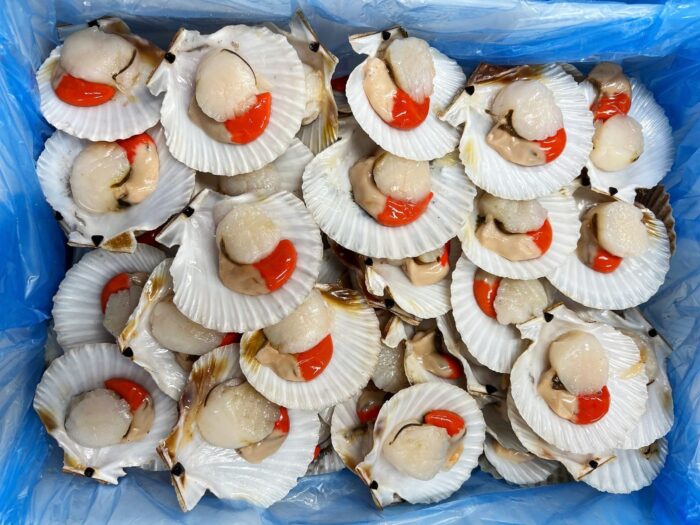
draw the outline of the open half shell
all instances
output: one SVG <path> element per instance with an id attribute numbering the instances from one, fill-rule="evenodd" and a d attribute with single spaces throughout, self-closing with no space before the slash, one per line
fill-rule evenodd
<path id="1" fill-rule="evenodd" d="M 93 213 L 83 210 L 73 200 L 69 181 L 75 158 L 90 143 L 57 130 L 47 141 L 44 149 L 37 162 L 37 174 L 45 196 L 52 208 L 61 215 L 62 224 L 67 233 L 69 246 L 100 247 L 109 251 L 134 252 L 136 245 L 135 234 L 155 229 L 184 208 L 192 197 L 195 183 L 194 171 L 174 159 L 167 148 L 163 129 L 158 126 L 148 130 L 156 145 L 159 162 L 159 178 L 155 190 L 141 202 L 115 212 Z"/>
<path id="2" fill-rule="evenodd" d="M 544 317 L 539 317 L 518 326 L 523 336 L 533 342 L 516 361 L 511 371 L 511 391 L 517 408 L 530 427 L 545 440 L 561 449 L 581 454 L 614 449 L 638 423 L 645 409 L 647 398 L 647 377 L 640 359 L 639 349 L 631 338 L 603 323 L 586 323 L 565 307 L 560 305 L 546 312 Z M 610 393 L 610 405 L 606 414 L 594 423 L 578 425 L 560 417 L 552 411 L 547 403 L 538 392 L 538 385 L 541 377 L 549 367 L 549 345 L 561 335 L 572 330 L 579 330 L 587 332 L 594 336 L 602 346 L 607 356 L 609 369 L 607 387 Z"/>
<path id="3" fill-rule="evenodd" d="M 349 169 L 360 160 L 371 155 L 378 148 L 359 127 L 349 124 L 341 126 L 340 134 L 341 140 L 320 153 L 308 164 L 303 177 L 303 189 L 304 199 L 315 220 L 326 234 L 343 247 L 366 256 L 394 259 L 417 256 L 439 248 L 458 233 L 470 210 L 475 190 L 466 177 L 460 164 L 455 155 L 447 155 L 431 162 L 431 173 L 433 197 L 425 212 L 415 221 L 402 227 L 388 227 L 380 224 L 360 207 L 354 200 L 349 177 Z"/>
<path id="4" fill-rule="evenodd" d="M 395 155 L 413 160 L 433 160 L 444 156 L 453 151 L 457 145 L 459 138 L 459 132 L 449 124 L 438 119 L 438 114 L 446 108 L 454 97 L 464 85 L 466 78 L 460 66 L 453 60 L 431 46 L 430 51 L 435 69 L 435 77 L 433 83 L 433 93 L 430 99 L 430 111 L 424 122 L 412 130 L 402 130 L 393 128 L 380 118 L 370 104 L 363 87 L 365 60 L 354 69 L 347 80 L 346 95 L 353 114 L 364 131 L 383 149 Z M 376 55 L 381 45 L 389 40 L 406 37 L 407 33 L 403 28 L 395 27 L 388 30 L 350 36 L 350 44 L 357 53 L 372 57 Z"/>
<path id="5" fill-rule="evenodd" d="M 194 169 L 218 175 L 233 175 L 250 172 L 261 168 L 275 159 L 285 151 L 300 128 L 304 111 L 305 85 L 302 65 L 294 49 L 283 36 L 272 32 L 267 28 L 259 26 L 231 25 L 209 35 L 202 35 L 197 31 L 180 29 L 171 44 L 167 54 L 172 60 L 163 60 L 150 78 L 148 86 L 154 95 L 165 93 L 161 110 L 161 120 L 166 133 L 168 147 L 174 157 Z M 188 110 L 195 88 L 195 74 L 200 61 L 209 48 L 234 47 L 255 72 L 256 76 L 264 80 L 272 97 L 272 106 L 268 124 L 261 136 L 248 144 L 227 144 L 213 140 L 189 118 Z"/>
<path id="6" fill-rule="evenodd" d="M 373 438 L 373 426 L 362 423 L 359 418 L 356 407 L 360 392 L 335 406 L 331 423 L 331 436 L 333 448 L 347 468 L 357 475 L 355 468 L 361 463 L 372 448 Z"/>
<path id="7" fill-rule="evenodd" d="M 378 321 L 374 312 L 366 303 L 358 292 L 329 285 L 316 285 L 328 306 L 332 308 L 334 314 L 330 332 L 333 343 L 332 358 L 323 372 L 310 381 L 288 381 L 277 375 L 270 367 L 264 366 L 256 359 L 257 353 L 267 341 L 262 330 L 245 333 L 241 341 L 241 368 L 247 379 L 258 391 L 271 401 L 293 408 L 308 410 L 319 410 L 344 401 L 357 392 L 368 382 L 377 362 L 380 345 L 380 335 Z"/>
<path id="8" fill-rule="evenodd" d="M 256 194 L 246 194 L 236 197 L 225 197 L 209 190 L 203 190 L 180 215 L 173 219 L 158 235 L 157 240 L 167 246 L 180 246 L 171 268 L 175 291 L 174 303 L 181 312 L 194 321 L 210 329 L 226 332 L 241 332 L 258 329 L 279 321 L 300 305 L 310 292 L 318 275 L 322 257 L 322 244 L 319 230 L 301 201 L 289 193 L 283 192 L 267 196 Z M 225 199 L 234 204 L 257 202 L 274 221 L 281 233 L 281 238 L 292 241 L 297 252 L 297 264 L 292 276 L 281 288 L 267 295 L 251 296 L 235 292 L 225 286 L 218 277 L 218 249 L 216 243 L 213 205 Z"/>
<path id="9" fill-rule="evenodd" d="M 477 186 L 494 195 L 505 199 L 524 200 L 543 196 L 555 192 L 575 179 L 585 165 L 592 147 L 593 127 L 592 115 L 579 85 L 560 65 L 527 66 L 505 69 L 492 75 L 481 75 L 479 71 L 493 69 L 499 67 L 482 64 L 469 80 L 469 86 L 453 103 L 442 118 L 456 126 L 464 123 L 464 131 L 459 144 L 460 158 L 469 177 Z M 566 145 L 560 156 L 551 162 L 540 166 L 523 167 L 505 159 L 487 143 L 486 138 L 493 125 L 493 119 L 489 113 L 494 98 L 501 89 L 516 77 L 538 80 L 550 89 L 562 114 L 567 140 Z M 486 76 L 484 80 L 474 79 L 480 76 Z"/>
<path id="10" fill-rule="evenodd" d="M 125 475 L 124 468 L 149 464 L 157 459 L 156 448 L 158 441 L 167 435 L 177 419 L 176 403 L 162 393 L 147 372 L 121 355 L 115 344 L 103 344 L 84 345 L 54 360 L 44 374 L 38 386 L 34 400 L 34 408 L 49 434 L 55 439 L 64 451 L 63 471 L 92 478 L 105 483 L 117 484 L 119 478 Z M 97 388 L 104 388 L 104 381 L 113 378 L 125 378 L 140 384 L 148 391 L 152 399 L 155 416 L 150 429 L 142 439 L 131 442 L 97 448 L 83 446 L 72 439 L 66 430 L 65 423 L 71 401 L 75 396 Z"/>
<path id="11" fill-rule="evenodd" d="M 166 256 L 159 249 L 139 243 L 134 253 L 114 253 L 101 250 L 95 250 L 88 253 L 67 272 L 55 296 L 53 309 L 54 327 L 59 345 L 66 351 L 87 343 L 114 343 L 114 338 L 103 326 L 104 316 L 101 307 L 101 294 L 104 287 L 113 277 L 120 273 L 144 272 L 149 274 Z"/>
<path id="12" fill-rule="evenodd" d="M 158 446 L 158 451 L 170 470 L 172 479 L 182 510 L 192 510 L 208 489 L 218 498 L 244 500 L 258 506 L 268 507 L 285 496 L 296 484 L 299 477 L 303 476 L 312 459 L 319 432 L 319 419 L 315 413 L 289 409 L 288 413 L 290 424 L 289 432 L 278 450 L 256 464 L 249 463 L 236 450 L 218 447 L 211 444 L 202 437 L 197 422 L 197 416 L 209 393 L 216 385 L 233 378 L 242 378 L 237 347 L 230 345 L 218 348 L 200 358 L 194 365 L 180 403 L 180 416 L 174 429 Z"/>
<path id="13" fill-rule="evenodd" d="M 448 497 L 458 489 L 470 476 L 482 452 L 485 433 L 485 427 L 483 417 L 474 399 L 461 388 L 443 383 L 432 382 L 412 386 L 399 392 L 383 405 L 374 428 L 373 447 L 362 463 L 357 466 L 356 471 L 369 487 L 375 504 L 381 508 L 403 499 L 411 503 L 429 503 L 439 501 Z M 465 433 L 460 444 L 463 448 L 455 464 L 447 470 L 443 470 L 430 480 L 424 481 L 402 475 L 385 457 L 382 450 L 384 444 L 403 423 L 413 420 L 421 420 L 426 413 L 438 409 L 448 410 L 459 415 L 465 423 Z"/>

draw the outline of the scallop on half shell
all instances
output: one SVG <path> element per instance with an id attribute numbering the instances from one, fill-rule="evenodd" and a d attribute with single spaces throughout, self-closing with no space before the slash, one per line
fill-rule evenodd
<path id="1" fill-rule="evenodd" d="M 174 429 L 158 446 L 158 451 L 170 470 L 174 486 L 182 509 L 186 511 L 192 510 L 208 489 L 220 499 L 244 500 L 258 506 L 267 507 L 280 500 L 296 485 L 298 478 L 304 475 L 312 459 L 319 433 L 319 420 L 316 413 L 291 409 L 287 410 L 288 420 L 288 429 L 282 443 L 278 448 L 258 462 L 250 462 L 236 449 L 217 446 L 204 439 L 199 423 L 199 416 L 206 405 L 208 396 L 216 386 L 229 381 L 245 381 L 240 369 L 238 351 L 233 344 L 218 348 L 200 358 L 194 365 L 180 401 L 180 416 Z"/>
<path id="2" fill-rule="evenodd" d="M 319 154 L 306 167 L 303 178 L 303 195 L 309 210 L 320 227 L 330 238 L 345 248 L 369 257 L 396 259 L 418 256 L 442 247 L 447 241 L 456 236 L 471 208 L 475 190 L 466 177 L 460 164 L 454 155 L 449 154 L 430 163 L 431 189 L 433 196 L 424 213 L 413 222 L 403 226 L 393 227 L 381 225 L 354 201 L 349 175 L 350 170 L 359 160 L 370 157 L 378 148 L 362 130 L 351 122 L 342 123 L 339 141 Z"/>
<path id="3" fill-rule="evenodd" d="M 641 362 L 640 351 L 632 339 L 608 325 L 601 323 L 588 323 L 582 320 L 573 312 L 560 304 L 539 317 L 518 326 L 523 336 L 533 342 L 516 361 L 511 371 L 511 391 L 516 407 L 529 426 L 546 441 L 564 450 L 580 454 L 610 450 L 619 446 L 637 424 L 644 413 L 647 401 L 647 377 Z M 561 417 L 553 411 L 540 393 L 538 387 L 543 376 L 550 367 L 550 345 L 563 335 L 574 331 L 582 332 L 595 338 L 602 348 L 607 361 L 607 379 L 604 385 L 609 393 L 609 408 L 595 422 L 577 424 Z"/>
<path id="4" fill-rule="evenodd" d="M 381 147 L 392 154 L 413 160 L 431 160 L 441 158 L 454 150 L 458 143 L 459 132 L 451 125 L 438 119 L 438 114 L 447 108 L 454 96 L 463 88 L 466 78 L 461 68 L 456 62 L 432 47 L 428 47 L 434 70 L 434 76 L 429 111 L 424 121 L 412 129 L 398 129 L 387 124 L 373 109 L 363 86 L 366 65 L 371 60 L 384 52 L 394 41 L 407 38 L 407 33 L 402 27 L 395 27 L 388 30 L 350 36 L 350 43 L 354 51 L 369 57 L 355 68 L 349 76 L 346 87 L 346 95 L 353 114 L 364 131 Z"/>
<path id="5" fill-rule="evenodd" d="M 459 154 L 467 174 L 477 186 L 498 197 L 519 200 L 531 199 L 551 194 L 572 181 L 586 164 L 591 149 L 594 130 L 592 116 L 580 87 L 576 82 L 560 65 L 530 66 L 520 66 L 510 69 L 482 64 L 472 73 L 466 89 L 452 104 L 441 118 L 455 126 L 464 124 L 464 129 L 459 145 Z M 552 161 L 536 166 L 522 166 L 505 159 L 487 143 L 486 138 L 494 124 L 490 111 L 495 98 L 502 89 L 514 81 L 523 79 L 539 81 L 551 92 L 563 118 L 563 125 L 566 135 L 566 144 L 560 155 Z"/>
<path id="6" fill-rule="evenodd" d="M 88 211 L 77 204 L 72 195 L 70 181 L 74 163 L 82 151 L 92 143 L 57 130 L 47 141 L 44 149 L 37 162 L 37 174 L 45 196 L 51 207 L 61 215 L 61 223 L 68 237 L 68 243 L 72 246 L 99 247 L 110 251 L 133 252 L 136 247 L 136 234 L 155 229 L 184 208 L 192 197 L 195 184 L 195 172 L 172 157 L 167 147 L 163 130 L 159 125 L 146 131 L 155 144 L 159 165 L 158 181 L 154 191 L 140 202 L 119 210 L 100 213 Z"/>
<path id="7" fill-rule="evenodd" d="M 42 377 L 34 398 L 34 408 L 49 434 L 55 439 L 64 451 L 64 471 L 92 478 L 105 483 L 116 484 L 119 478 L 125 475 L 124 468 L 151 464 L 157 457 L 155 448 L 159 440 L 166 436 L 177 419 L 176 403 L 161 392 L 147 372 L 121 355 L 116 345 L 100 343 L 84 345 L 54 360 Z M 144 435 L 128 441 L 128 435 L 116 444 L 98 447 L 85 446 L 77 442 L 66 427 L 75 428 L 69 422 L 78 402 L 78 396 L 94 391 L 107 393 L 105 382 L 114 378 L 125 379 L 136 383 L 146 390 L 150 398 L 153 418 Z M 83 418 L 99 416 L 90 407 L 79 412 Z M 102 421 L 98 428 L 104 428 L 106 421 Z M 129 427 L 130 435 L 135 418 Z M 78 419 L 75 425 L 81 425 Z M 104 403 L 96 405 L 104 407 Z"/>
<path id="8" fill-rule="evenodd" d="M 282 192 L 267 196 L 252 193 L 234 197 L 226 197 L 210 190 L 204 189 L 183 212 L 166 225 L 157 238 L 158 242 L 168 246 L 180 245 L 171 267 L 175 291 L 174 302 L 178 309 L 190 319 L 210 329 L 226 332 L 242 332 L 261 328 L 277 322 L 290 313 L 303 302 L 311 290 L 317 278 L 322 258 L 322 244 L 319 230 L 301 201 L 289 193 Z M 219 251 L 215 236 L 214 206 L 220 204 L 232 208 L 238 205 L 255 204 L 272 219 L 279 230 L 281 239 L 287 239 L 292 242 L 297 254 L 296 264 L 291 276 L 279 289 L 264 295 L 244 295 L 225 286 L 219 277 Z"/>
<path id="9" fill-rule="evenodd" d="M 96 21 L 94 26 L 84 26 L 84 30 L 99 31 L 118 35 L 134 46 L 139 56 L 139 71 L 134 85 L 129 93 L 119 91 L 108 101 L 99 105 L 84 107 L 68 104 L 58 97 L 52 85 L 52 78 L 55 69 L 59 67 L 63 45 L 56 47 L 42 65 L 37 73 L 37 82 L 41 99 L 41 111 L 47 121 L 57 129 L 76 137 L 96 141 L 112 141 L 129 137 L 143 132 L 159 123 L 162 98 L 150 93 L 145 83 L 162 58 L 164 52 L 144 39 L 130 33 L 129 28 L 118 18 L 103 18 Z"/>
<path id="10" fill-rule="evenodd" d="M 370 488 L 373 500 L 379 508 L 404 500 L 410 503 L 432 503 L 449 497 L 469 478 L 482 452 L 485 435 L 485 427 L 482 414 L 473 398 L 462 389 L 453 385 L 433 382 L 412 386 L 399 392 L 382 406 L 374 428 L 373 448 L 356 468 L 356 472 Z M 446 454 L 444 465 L 429 479 L 421 479 L 399 471 L 395 464 L 407 459 L 404 454 L 394 453 L 397 457 L 388 458 L 386 451 L 393 445 L 400 434 L 411 428 L 424 429 L 434 427 L 426 437 L 430 440 L 426 445 L 436 445 L 435 456 L 427 452 L 433 467 L 436 460 L 441 459 L 440 450 Z M 434 411 L 447 411 L 461 419 L 463 426 L 460 432 L 452 435 L 455 441 L 445 443 L 440 428 L 423 422 L 423 417 Z M 426 472 L 418 471 L 420 477 L 427 477 Z M 404 444 L 410 448 L 410 442 Z"/>
<path id="11" fill-rule="evenodd" d="M 258 170 L 274 160 L 285 151 L 299 130 L 304 112 L 305 90 L 304 70 L 296 52 L 285 37 L 260 26 L 231 25 L 209 35 L 203 35 L 196 31 L 181 29 L 175 36 L 166 56 L 150 78 L 147 86 L 155 96 L 165 93 L 161 110 L 161 121 L 166 131 L 167 144 L 173 156 L 193 169 L 218 175 L 234 175 Z M 188 110 L 195 91 L 195 79 L 200 62 L 207 53 L 216 49 L 224 49 L 234 52 L 252 69 L 259 90 L 263 90 L 271 95 L 271 106 L 269 120 L 262 134 L 250 142 L 237 144 L 220 142 L 212 138 L 189 117 Z"/>

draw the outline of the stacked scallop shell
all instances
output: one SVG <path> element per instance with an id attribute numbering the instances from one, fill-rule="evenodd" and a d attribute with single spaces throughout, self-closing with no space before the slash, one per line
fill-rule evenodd
<path id="1" fill-rule="evenodd" d="M 520 486 L 576 479 L 606 492 L 629 492 L 650 484 L 663 466 L 674 412 L 665 361 L 670 349 L 636 308 L 658 290 L 668 269 L 675 234 L 667 195 L 656 185 L 671 167 L 672 149 L 668 121 L 648 90 L 613 64 L 598 64 L 586 78 L 569 65 L 480 66 L 467 78 L 458 63 L 399 27 L 350 37 L 351 48 L 365 59 L 346 77 L 333 77 L 338 62 L 299 11 L 287 27 L 230 25 L 208 35 L 180 28 L 166 52 L 132 33 L 121 20 L 110 18 L 73 28 L 37 72 L 43 114 L 57 129 L 37 162 L 38 179 L 72 246 L 93 247 L 68 271 L 54 299 L 54 329 L 64 353 L 50 364 L 37 389 L 34 406 L 47 430 L 64 450 L 64 471 L 115 484 L 128 467 L 168 469 L 182 510 L 192 510 L 206 493 L 267 507 L 284 498 L 302 476 L 350 468 L 377 506 L 441 501 L 459 490 L 476 467 Z"/>

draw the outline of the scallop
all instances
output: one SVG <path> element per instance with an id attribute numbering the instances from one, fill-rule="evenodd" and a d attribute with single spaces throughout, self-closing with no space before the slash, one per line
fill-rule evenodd
<path id="1" fill-rule="evenodd" d="M 324 98 L 324 83 L 322 71 L 316 69 L 305 63 L 303 63 L 306 91 L 306 99 L 304 115 L 302 119 L 302 125 L 307 125 L 314 121 L 319 116 Z"/>
<path id="2" fill-rule="evenodd" d="M 329 334 L 333 320 L 333 313 L 317 289 L 313 289 L 307 299 L 291 314 L 278 323 L 264 329 L 265 335 L 273 346 L 285 353 L 300 353 L 313 347 Z"/>
<path id="3" fill-rule="evenodd" d="M 373 175 L 375 183 L 380 192 L 389 197 L 400 200 L 414 202 L 419 201 L 427 196 L 431 189 L 430 164 L 425 161 L 414 161 L 406 159 L 387 153 L 383 153 L 377 159 L 373 167 Z"/>
<path id="4" fill-rule="evenodd" d="M 649 247 L 649 236 L 643 220 L 644 214 L 642 210 L 631 204 L 618 201 L 607 203 L 598 204 L 594 210 L 597 227 L 597 240 L 602 247 L 609 252 L 619 257 L 629 257 L 642 255 Z"/>
<path id="5" fill-rule="evenodd" d="M 280 230 L 272 219 L 259 207 L 254 204 L 243 204 L 232 208 L 217 224 L 216 233 L 217 243 L 223 248 L 230 259 L 239 264 L 252 264 L 271 254 L 281 240 Z M 214 210 L 215 217 L 219 214 Z"/>
<path id="6" fill-rule="evenodd" d="M 422 102 L 426 97 L 430 97 L 433 92 L 433 84 L 435 76 L 435 68 L 429 46 L 426 41 L 413 37 L 395 39 L 386 50 L 385 57 L 394 80 L 400 89 L 407 93 L 415 102 Z"/>
<path id="7" fill-rule="evenodd" d="M 236 53 L 228 49 L 212 49 L 201 61 L 197 69 L 195 95 L 197 103 L 205 114 L 218 122 L 223 122 L 243 114 L 255 103 L 257 91 L 256 78 L 251 66 Z"/>
<path id="8" fill-rule="evenodd" d="M 407 424 L 402 427 L 394 438 L 385 442 L 382 447 L 382 451 L 385 457 L 400 473 L 423 481 L 427 481 L 435 477 L 445 464 L 450 446 L 449 435 L 445 429 L 433 425 Z"/>
<path id="9" fill-rule="evenodd" d="M 261 395 L 247 382 L 240 382 L 240 378 L 234 378 L 218 385 L 211 390 L 197 416 L 197 425 L 204 439 L 215 446 L 231 449 L 235 449 L 259 442 L 271 433 L 280 414 L 279 407 L 266 399 Z"/>
<path id="10" fill-rule="evenodd" d="M 642 126 L 633 118 L 623 114 L 618 114 L 602 122 L 598 121 L 595 125 L 595 132 L 593 138 L 593 149 L 589 157 L 595 166 L 604 171 L 611 172 L 623 170 L 638 159 L 644 151 L 644 139 Z"/>
<path id="11" fill-rule="evenodd" d="M 219 346 L 224 335 L 217 331 L 208 329 L 192 321 L 179 311 L 171 299 L 158 302 L 153 308 L 150 319 L 152 336 L 166 349 L 183 354 L 196 355 L 201 355 Z"/>
<path id="12" fill-rule="evenodd" d="M 511 324 L 519 324 L 541 314 L 548 304 L 547 293 L 539 280 L 524 280 L 502 279 L 499 286 L 494 302 L 494 307 L 498 322 L 504 325 Z"/>
<path id="13" fill-rule="evenodd" d="M 119 201 L 128 194 L 124 185 L 131 168 L 125 150 L 115 143 L 103 142 L 97 142 L 89 145 L 83 149 L 74 161 L 70 177 L 70 187 L 74 202 L 86 211 L 94 213 L 104 213 L 118 210 L 120 206 Z"/>
<path id="14" fill-rule="evenodd" d="M 547 211 L 536 199 L 523 201 L 503 199 L 487 193 L 483 193 L 479 200 L 479 205 L 480 213 L 485 216 L 491 215 L 502 224 L 505 229 L 511 233 L 525 233 L 540 229 L 548 216 Z"/>
<path id="15" fill-rule="evenodd" d="M 588 394 L 600 391 L 607 383 L 609 370 L 608 359 L 602 346 L 593 334 L 579 330 L 572 330 L 562 335 L 552 342 L 549 349 L 549 359 L 561 382 L 569 392 L 575 395 Z"/>
<path id="16" fill-rule="evenodd" d="M 557 131 L 563 127 L 563 118 L 562 113 L 551 90 L 542 83 L 536 80 L 518 80 L 509 84 L 500 90 L 494 99 L 491 109 L 492 115 L 498 120 L 507 118 L 510 114 L 511 123 L 516 133 L 523 138 L 531 141 L 542 140 L 555 135 Z"/>
<path id="17" fill-rule="evenodd" d="M 65 425 L 69 437 L 79 444 L 86 447 L 97 448 L 119 444 L 128 431 L 132 420 L 132 414 L 128 403 L 113 391 L 103 388 L 98 388 L 76 396 L 71 402 Z"/>
<path id="18" fill-rule="evenodd" d="M 225 194 L 234 196 L 255 191 L 259 191 L 269 193 L 275 193 L 279 186 L 279 174 L 273 162 L 262 168 L 249 173 L 228 177 L 219 177 L 219 190 Z"/>

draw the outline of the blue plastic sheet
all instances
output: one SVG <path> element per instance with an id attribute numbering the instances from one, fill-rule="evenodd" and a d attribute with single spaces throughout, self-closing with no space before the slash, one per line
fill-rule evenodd
<path id="1" fill-rule="evenodd" d="M 56 0 L 7 1 L 0 9 L 0 244 L 3 249 L 0 271 L 0 523 L 202 523 L 461 523 L 700 523 L 700 356 L 697 351 L 700 328 L 700 78 L 700 7 L 693 2 L 640 3 L 566 2 L 527 2 L 520 0 L 422 0 L 265 2 L 245 0 Z M 678 148 L 674 169 L 664 181 L 671 193 L 677 224 L 678 248 L 664 287 L 645 307 L 645 312 L 675 349 L 668 366 L 675 393 L 676 424 L 670 436 L 670 452 L 665 469 L 651 487 L 627 496 L 602 494 L 581 483 L 526 489 L 511 487 L 477 471 L 453 498 L 433 506 L 399 506 L 377 512 L 360 482 L 348 472 L 304 479 L 285 500 L 266 510 L 206 497 L 192 513 L 181 514 L 166 474 L 131 470 L 118 486 L 102 486 L 86 479 L 60 474 L 61 452 L 48 438 L 31 408 L 32 393 L 43 369 L 43 347 L 50 301 L 65 268 L 64 240 L 40 191 L 32 166 L 50 130 L 40 116 L 33 72 L 57 39 L 56 24 L 82 22 L 108 14 L 125 17 L 136 30 L 164 45 L 179 25 L 211 31 L 226 22 L 284 21 L 300 5 L 325 40 L 342 56 L 348 55 L 347 34 L 399 23 L 466 65 L 482 60 L 506 63 L 569 61 L 623 60 L 625 69 L 645 81 L 669 116 Z M 346 72 L 354 62 L 343 62 Z"/>

